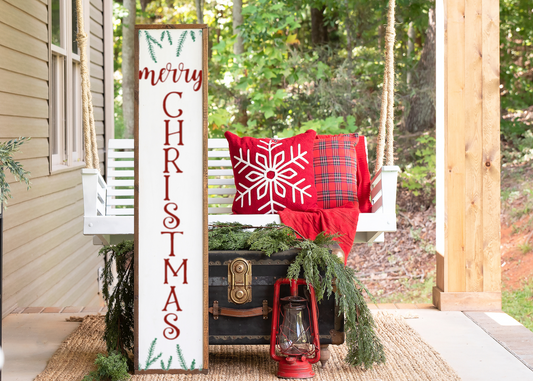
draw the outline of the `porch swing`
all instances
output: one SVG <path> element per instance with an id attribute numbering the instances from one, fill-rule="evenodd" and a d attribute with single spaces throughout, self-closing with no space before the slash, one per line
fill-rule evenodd
<path id="1" fill-rule="evenodd" d="M 77 0 L 77 4 L 81 69 L 86 168 L 82 170 L 82 176 L 84 203 L 84 234 L 98 237 L 95 243 L 116 244 L 125 239 L 133 239 L 134 231 L 134 179 L 134 139 L 110 139 L 107 149 L 107 183 L 100 175 L 88 71 L 87 66 L 86 45 L 87 37 L 84 33 L 81 0 Z M 393 50 L 395 37 L 394 22 L 395 0 L 390 0 L 387 18 L 385 67 L 375 167 L 375 174 L 371 182 L 372 212 L 360 214 L 354 243 L 384 242 L 384 232 L 396 232 L 396 191 L 399 168 L 393 164 L 393 125 L 394 61 Z M 263 226 L 269 223 L 280 223 L 280 217 L 276 214 L 261 215 L 231 214 L 231 205 L 236 192 L 227 139 L 208 139 L 208 222 L 235 222 L 255 226 Z M 386 157 L 386 165 L 382 164 Z"/>

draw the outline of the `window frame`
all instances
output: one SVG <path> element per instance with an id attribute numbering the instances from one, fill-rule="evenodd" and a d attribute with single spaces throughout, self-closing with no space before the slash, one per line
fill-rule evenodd
<path id="1" fill-rule="evenodd" d="M 72 52 L 73 39 L 72 34 L 72 10 L 74 0 L 58 0 L 60 4 L 60 47 L 52 43 L 52 12 L 49 12 L 49 126 L 49 161 L 51 174 L 74 169 L 84 166 L 84 154 L 81 83 L 80 72 L 81 68 L 80 55 Z M 90 37 L 89 0 L 83 0 L 84 23 L 85 31 Z M 53 73 L 54 67 L 53 60 L 58 60 L 61 64 L 55 65 L 56 72 L 54 77 Z M 58 99 L 54 98 L 54 92 L 58 90 Z M 49 0 L 49 9 L 52 9 L 52 0 Z M 59 147 L 55 154 L 54 147 Z"/>

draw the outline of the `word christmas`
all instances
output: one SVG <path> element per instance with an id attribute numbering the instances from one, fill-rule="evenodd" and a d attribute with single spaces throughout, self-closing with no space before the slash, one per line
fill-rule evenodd
<path id="1" fill-rule="evenodd" d="M 169 286 L 168 296 L 162 310 L 165 314 L 163 318 L 165 324 L 167 325 L 163 332 L 164 337 L 169 340 L 173 340 L 179 337 L 180 331 L 176 324 L 178 320 L 177 312 L 182 311 L 179 303 L 176 285 L 169 285 L 169 274 L 178 281 L 178 275 L 182 270 L 182 284 L 188 284 L 187 279 L 187 258 L 180 258 L 176 257 L 175 243 L 177 241 L 176 237 L 184 234 L 183 231 L 179 231 L 180 219 L 177 215 L 179 205 L 171 200 L 171 179 L 177 177 L 184 172 L 179 167 L 177 161 L 180 155 L 179 149 L 176 147 L 184 146 L 183 139 L 183 119 L 179 119 L 183 113 L 183 109 L 171 110 L 177 108 L 170 106 L 177 104 L 182 97 L 184 93 L 175 91 L 167 94 L 164 98 L 162 106 L 165 114 L 169 119 L 164 119 L 165 131 L 163 148 L 164 166 L 163 174 L 164 188 L 164 199 L 165 203 L 163 209 L 165 216 L 162 222 L 164 228 L 161 232 L 161 234 L 168 237 L 169 251 L 168 258 L 164 258 L 164 284 Z"/>

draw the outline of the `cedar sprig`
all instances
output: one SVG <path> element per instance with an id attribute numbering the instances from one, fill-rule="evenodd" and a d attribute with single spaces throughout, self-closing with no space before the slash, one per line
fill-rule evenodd
<path id="1" fill-rule="evenodd" d="M 176 52 L 176 57 L 179 57 L 183 48 L 184 43 L 187 35 L 187 31 L 183 31 L 179 38 L 178 43 L 177 51 Z"/>
<path id="2" fill-rule="evenodd" d="M 13 159 L 13 154 L 17 152 L 22 144 L 30 140 L 30 137 L 22 137 L 17 139 L 13 139 L 6 142 L 0 142 L 0 202 L 6 203 L 8 197 L 11 198 L 11 193 L 10 186 L 6 180 L 5 174 L 7 169 L 11 172 L 15 179 L 15 180 L 26 183 L 28 191 L 30 187 L 29 172 L 23 169 L 22 165 Z"/>
<path id="3" fill-rule="evenodd" d="M 364 299 L 363 292 L 372 297 L 368 290 L 357 278 L 353 269 L 345 266 L 342 261 L 328 250 L 327 245 L 332 244 L 338 235 L 331 235 L 321 232 L 314 241 L 297 238 L 295 234 L 289 234 L 293 241 L 288 244 L 300 250 L 295 259 L 288 269 L 287 278 L 292 279 L 303 277 L 315 290 L 317 302 L 321 301 L 325 295 L 330 296 L 334 292 L 339 311 L 345 315 L 345 327 L 348 352 L 345 361 L 351 365 L 362 366 L 366 369 L 371 368 L 375 364 L 385 363 L 385 356 L 383 346 L 375 331 L 375 323 L 371 313 Z M 280 230 L 253 234 L 248 241 L 255 250 L 270 252 L 274 249 L 276 241 L 286 242 L 286 236 L 271 238 L 284 230 Z"/>
<path id="4" fill-rule="evenodd" d="M 303 242 L 298 246 L 302 249 L 297 255 L 296 260 L 289 266 L 288 278 L 297 279 L 302 269 L 304 279 L 315 288 L 317 301 L 321 300 L 326 293 L 329 298 L 334 291 L 339 311 L 345 315 L 345 328 L 348 351 L 345 361 L 354 366 L 362 366 L 366 369 L 371 368 L 375 364 L 385 363 L 385 356 L 383 346 L 375 331 L 375 323 L 372 315 L 364 299 L 363 292 L 372 297 L 368 290 L 357 278 L 353 269 L 345 266 L 339 258 L 331 253 L 325 247 L 317 245 L 316 242 L 327 242 L 330 237 L 321 233 L 314 242 L 308 240 Z"/>

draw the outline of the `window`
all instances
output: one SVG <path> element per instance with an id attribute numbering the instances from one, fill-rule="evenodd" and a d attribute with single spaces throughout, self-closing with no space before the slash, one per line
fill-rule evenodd
<path id="1" fill-rule="evenodd" d="M 55 171 L 83 164 L 84 155 L 81 94 L 80 59 L 76 38 L 77 27 L 76 0 L 51 0 L 51 45 L 50 84 L 50 134 L 51 170 Z M 84 14 L 88 14 L 88 8 L 84 8 Z"/>

